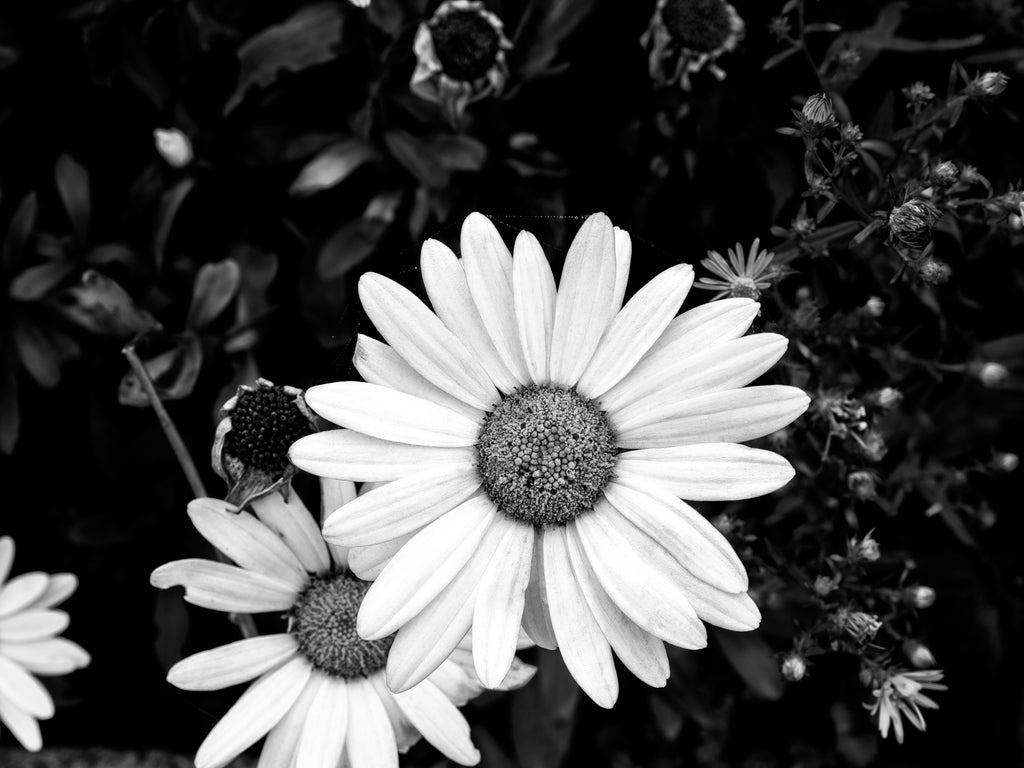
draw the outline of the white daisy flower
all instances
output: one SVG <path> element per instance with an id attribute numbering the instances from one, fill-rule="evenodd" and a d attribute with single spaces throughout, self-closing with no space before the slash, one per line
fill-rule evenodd
<path id="1" fill-rule="evenodd" d="M 381 570 L 358 615 L 358 633 L 371 640 L 396 634 L 386 671 L 391 690 L 404 691 L 429 675 L 472 626 L 476 670 L 486 685 L 498 685 L 511 664 L 520 622 L 537 645 L 560 649 L 572 674 L 594 700 L 609 708 L 618 696 L 613 650 L 633 673 L 655 687 L 666 683 L 668 665 L 663 640 L 688 649 L 706 646 L 705 622 L 744 631 L 758 627 L 760 614 L 749 596 L 746 570 L 722 533 L 681 498 L 699 501 L 749 498 L 778 489 L 795 474 L 785 458 L 740 444 L 790 424 L 810 403 L 803 391 L 787 386 L 742 387 L 766 372 L 783 354 L 788 342 L 776 333 L 742 337 L 760 307 L 748 298 L 725 299 L 675 316 L 694 279 L 690 265 L 676 265 L 654 278 L 622 308 L 631 254 L 630 237 L 601 213 L 587 219 L 569 249 L 558 288 L 540 244 L 529 232 L 520 233 L 512 256 L 488 218 L 472 213 L 461 230 L 462 260 L 437 241 L 426 241 L 421 254 L 422 275 L 435 312 L 394 281 L 370 272 L 361 278 L 358 291 L 367 314 L 391 346 L 360 336 L 354 364 L 365 380 L 312 387 L 305 395 L 311 409 L 344 428 L 303 437 L 290 450 L 295 465 L 325 477 L 388 482 L 328 517 L 324 531 L 330 541 L 368 549 L 367 561 L 394 556 Z"/>
<path id="2" fill-rule="evenodd" d="M 749 251 L 745 252 L 743 246 L 738 242 L 734 248 L 728 249 L 728 262 L 719 252 L 712 250 L 708 251 L 708 257 L 701 261 L 702 265 L 717 276 L 713 278 L 701 277 L 694 287 L 705 290 L 713 290 L 717 292 L 711 299 L 716 300 L 727 296 L 759 299 L 762 291 L 770 287 L 773 282 L 784 275 L 783 268 L 771 266 L 776 255 L 765 249 L 760 249 L 760 241 L 757 237 L 751 245 Z"/>
<path id="3" fill-rule="evenodd" d="M 36 571 L 22 574 L 7 581 L 14 558 L 15 544 L 11 537 L 4 536 L 0 538 L 0 720 L 27 750 L 38 751 L 43 746 L 38 721 L 52 718 L 55 711 L 52 697 L 34 675 L 62 675 L 87 666 L 90 662 L 90 655 L 76 643 L 58 636 L 69 624 L 68 613 L 54 609 L 73 594 L 77 587 L 77 578 L 71 573 L 48 574 Z"/>
<path id="4" fill-rule="evenodd" d="M 717 62 L 721 56 L 736 49 L 745 32 L 745 24 L 733 6 L 724 0 L 659 0 L 648 28 L 640 40 L 641 45 L 649 49 L 649 73 L 657 84 L 673 84 L 678 82 L 683 90 L 691 90 L 690 75 L 702 71 L 705 67 L 720 81 L 727 75 Z"/>
<path id="5" fill-rule="evenodd" d="M 248 638 L 185 658 L 169 671 L 168 681 L 184 690 L 216 690 L 255 680 L 207 736 L 194 758 L 197 768 L 223 767 L 266 734 L 258 764 L 259 768 L 346 766 L 353 768 L 398 767 L 398 754 L 407 750 L 423 736 L 449 759 L 466 766 L 480 761 L 466 721 L 457 708 L 485 689 L 473 674 L 469 638 L 459 637 L 452 653 L 424 681 L 402 693 L 391 693 L 385 684 L 383 667 L 393 638 L 386 636 L 367 642 L 356 634 L 355 617 L 369 584 L 351 575 L 348 550 L 325 543 L 308 509 L 294 491 L 286 499 L 276 491 L 251 502 L 252 514 L 215 499 L 195 499 L 188 512 L 198 531 L 237 566 L 197 558 L 171 562 L 153 571 L 150 582 L 157 587 L 185 586 L 185 601 L 224 612 L 286 614 L 287 631 Z M 357 497 L 352 483 L 325 481 L 322 486 L 324 508 L 335 509 Z M 516 660 L 500 687 L 513 688 L 525 684 L 536 670 Z"/>

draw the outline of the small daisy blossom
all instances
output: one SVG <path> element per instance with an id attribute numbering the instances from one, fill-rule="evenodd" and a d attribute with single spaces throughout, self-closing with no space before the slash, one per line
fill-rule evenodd
<path id="1" fill-rule="evenodd" d="M 14 558 L 15 546 L 10 536 L 2 536 L 0 540 L 0 720 L 27 750 L 38 751 L 43 746 L 38 721 L 53 717 L 55 711 L 52 697 L 34 675 L 62 675 L 87 666 L 91 660 L 89 654 L 76 643 L 58 636 L 69 624 L 68 613 L 53 609 L 73 594 L 77 587 L 77 577 L 68 573 L 48 574 L 36 571 L 22 574 L 7 581 Z"/>
<path id="2" fill-rule="evenodd" d="M 458 765 L 473 765 L 480 761 L 466 721 L 457 708 L 485 689 L 473 673 L 470 639 L 465 636 L 429 677 L 404 693 L 391 693 L 385 685 L 383 668 L 392 637 L 365 642 L 355 633 L 355 615 L 368 586 L 349 572 L 349 551 L 325 543 L 310 513 L 294 490 L 286 498 L 276 491 L 252 501 L 252 514 L 215 499 L 197 499 L 189 505 L 189 516 L 199 532 L 237 565 L 198 559 L 178 560 L 155 569 L 150 582 L 157 587 L 185 586 L 185 601 L 224 612 L 287 614 L 288 624 L 285 632 L 247 638 L 185 658 L 170 669 L 167 680 L 183 690 L 210 691 L 256 680 L 206 737 L 195 757 L 196 768 L 223 767 L 266 734 L 257 768 L 347 766 L 354 768 L 398 767 L 398 753 L 407 751 L 422 736 Z M 324 481 L 321 485 L 324 506 L 333 510 L 357 497 L 352 483 Z M 535 669 L 516 660 L 501 687 L 510 689 L 527 683 Z"/>
<path id="3" fill-rule="evenodd" d="M 701 277 L 694 287 L 700 289 L 717 291 L 712 300 L 720 299 L 727 296 L 748 298 L 756 300 L 760 298 L 761 292 L 771 286 L 772 282 L 781 275 L 781 269 L 772 267 L 774 253 L 764 250 L 759 250 L 760 242 L 758 237 L 752 243 L 748 253 L 744 252 L 743 246 L 738 242 L 734 248 L 728 249 L 728 261 L 717 251 L 708 251 L 708 257 L 700 261 L 704 267 L 719 277 L 712 278 Z"/>
<path id="4" fill-rule="evenodd" d="M 380 571 L 359 612 L 357 631 L 370 640 L 397 633 L 389 655 L 386 678 L 392 690 L 403 691 L 431 673 L 472 626 L 475 669 L 487 686 L 500 684 L 512 661 L 520 623 L 534 643 L 560 651 L 577 682 L 601 706 L 611 707 L 619 692 L 612 651 L 630 671 L 652 686 L 665 685 L 669 670 L 664 641 L 689 649 L 707 645 L 704 621 L 733 630 L 753 630 L 760 622 L 744 567 L 723 534 L 680 498 L 700 501 L 749 498 L 776 490 L 793 478 L 792 466 L 775 453 L 739 445 L 787 425 L 807 409 L 809 398 L 798 388 L 771 385 L 744 388 L 782 357 L 788 342 L 774 333 L 743 337 L 759 306 L 746 298 L 715 302 L 675 316 L 693 281 L 692 267 L 680 263 L 657 276 L 623 306 L 631 252 L 630 237 L 601 213 L 588 218 L 571 244 L 558 286 L 536 237 L 521 231 L 512 255 L 488 218 L 472 213 L 461 228 L 461 259 L 436 240 L 424 243 L 420 267 L 433 312 L 407 289 L 376 273 L 363 274 L 358 291 L 365 311 L 388 344 L 360 336 L 353 361 L 366 382 L 340 382 L 310 388 L 305 399 L 314 412 L 344 428 L 303 437 L 290 450 L 295 465 L 327 478 L 387 482 L 328 517 L 324 536 L 339 545 L 373 547 L 393 557 Z"/>
<path id="5" fill-rule="evenodd" d="M 873 716 L 877 716 L 879 731 L 883 738 L 887 737 L 891 725 L 898 743 L 902 744 L 904 740 L 903 715 L 916 728 L 922 732 L 927 730 L 921 708 L 938 709 L 938 704 L 922 691 L 929 690 L 947 690 L 947 686 L 939 682 L 945 676 L 941 670 L 890 670 L 872 691 L 874 702 L 863 704 Z"/>

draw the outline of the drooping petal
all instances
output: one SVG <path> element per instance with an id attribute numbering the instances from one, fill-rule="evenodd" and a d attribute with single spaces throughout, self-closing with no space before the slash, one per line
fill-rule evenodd
<path id="1" fill-rule="evenodd" d="M 318 433 L 304 437 L 293 443 L 289 452 L 289 458 L 295 466 L 318 476 L 362 482 L 395 480 L 429 467 L 440 467 L 454 463 L 472 463 L 476 457 L 473 448 L 443 448 L 406 444 L 384 440 L 347 429 L 337 429 Z"/>
<path id="2" fill-rule="evenodd" d="M 69 623 L 69 617 L 66 612 L 58 610 L 31 610 L 21 612 L 0 621 L 0 642 L 28 642 L 55 635 L 66 629 Z"/>
<path id="3" fill-rule="evenodd" d="M 8 658 L 0 656 L 0 696 L 10 701 L 28 714 L 38 719 L 50 719 L 54 713 L 54 706 L 53 701 L 46 689 L 34 676 L 30 674 L 21 666 Z"/>
<path id="4" fill-rule="evenodd" d="M 536 384 L 545 384 L 549 379 L 549 358 L 557 289 L 550 265 L 539 243 L 532 234 L 524 231 L 518 235 L 515 245 L 513 264 L 513 292 L 518 331 L 530 380 Z"/>
<path id="5" fill-rule="evenodd" d="M 417 534 L 396 554 L 367 592 L 358 614 L 357 629 L 362 637 L 372 640 L 388 636 L 408 622 L 450 584 L 466 563 L 470 561 L 496 516 L 496 505 L 485 496 L 476 496 L 444 515 Z"/>
<path id="6" fill-rule="evenodd" d="M 251 505 L 258 519 L 282 538 L 307 571 L 314 573 L 323 573 L 330 569 L 330 560 L 317 521 L 296 492 L 289 490 L 287 499 L 279 492 L 274 492 L 255 499 Z"/>
<path id="7" fill-rule="evenodd" d="M 752 498 L 772 492 L 787 484 L 795 474 L 793 467 L 785 458 L 773 452 L 732 443 L 705 443 L 695 445 L 635 450 L 620 454 L 617 461 L 617 471 L 628 473 L 662 487 L 680 498 L 695 501 L 720 501 Z"/>
<path id="8" fill-rule="evenodd" d="M 399 768 L 398 752 L 394 733 L 387 712 L 369 680 L 353 679 L 349 684 L 348 691 L 349 697 L 346 754 L 350 768 Z"/>
<path id="9" fill-rule="evenodd" d="M 452 702 L 428 679 L 404 692 L 393 694 L 393 698 L 414 727 L 436 748 L 448 758 L 463 766 L 475 765 L 480 759 L 480 754 L 473 744 L 468 723 Z"/>
<path id="10" fill-rule="evenodd" d="M 61 675 L 87 666 L 91 660 L 89 654 L 75 642 L 60 637 L 53 637 L 48 639 L 25 642 L 0 642 L 0 656 L 5 656 L 21 665 L 30 672 L 45 675 Z"/>
<path id="11" fill-rule="evenodd" d="M 542 536 L 535 536 L 533 551 L 533 558 L 528 585 L 524 596 L 523 629 L 538 646 L 550 650 L 557 649 L 557 642 L 551 622 L 543 565 Z"/>
<path id="12" fill-rule="evenodd" d="M 615 237 L 611 222 L 603 213 L 590 216 L 575 236 L 567 255 L 558 290 L 551 342 L 550 375 L 552 383 L 566 387 L 574 386 L 588 365 L 615 311 L 613 304 L 616 287 L 616 274 Z"/>
<path id="13" fill-rule="evenodd" d="M 0 721 L 10 729 L 12 733 L 25 749 L 32 752 L 38 752 L 42 747 L 41 735 L 37 720 L 4 696 L 0 695 Z"/>
<path id="14" fill-rule="evenodd" d="M 161 589 L 177 586 L 186 587 L 185 600 L 199 606 L 221 611 L 255 613 L 288 610 L 294 604 L 299 592 L 287 584 L 271 577 L 251 572 L 235 566 L 206 560 L 193 558 L 170 562 L 153 571 L 149 580 L 153 586 Z M 0 638 L 4 637 L 3 626 L 0 622 Z"/>
<path id="15" fill-rule="evenodd" d="M 312 700 L 303 726 L 296 756 L 295 768 L 333 768 L 339 765 L 343 756 L 347 733 L 349 697 L 349 680 L 324 676 Z"/>
<path id="16" fill-rule="evenodd" d="M 355 575 L 364 580 L 371 581 L 376 579 L 384 568 L 404 545 L 414 537 L 414 532 L 396 539 L 378 544 L 362 547 L 354 547 L 349 550 L 349 565 Z"/>
<path id="17" fill-rule="evenodd" d="M 252 680 L 282 664 L 298 653 L 298 646 L 290 634 L 282 633 L 247 638 L 216 648 L 195 654 L 180 661 L 169 670 L 167 677 L 168 682 L 183 690 L 200 691 L 217 690 Z"/>
<path id="18" fill-rule="evenodd" d="M 643 448 L 660 448 L 714 442 L 742 442 L 767 435 L 792 422 L 806 410 L 810 402 L 809 397 L 798 388 L 779 385 L 764 385 L 707 394 L 643 414 L 637 414 L 629 424 L 622 424 L 610 413 L 609 418 L 617 434 L 619 447 L 624 449 Z"/>
<path id="19" fill-rule="evenodd" d="M 358 290 L 362 306 L 380 333 L 411 367 L 434 385 L 476 408 L 486 409 L 498 399 L 498 393 L 486 372 L 458 338 L 446 327 L 442 321 L 408 290 L 394 281 L 374 273 L 366 273 L 360 278 Z"/>
<path id="20" fill-rule="evenodd" d="M 627 231 L 618 227 L 614 227 L 616 268 L 615 287 L 612 303 L 612 313 L 617 313 L 622 307 L 627 286 L 631 262 L 632 248 L 630 235 Z"/>
<path id="21" fill-rule="evenodd" d="M 22 574 L 10 580 L 0 590 L 0 619 L 11 615 L 29 606 L 45 592 L 49 583 L 49 578 L 47 574 L 36 571 Z"/>
<path id="22" fill-rule="evenodd" d="M 611 709 L 618 696 L 618 682 L 610 646 L 584 597 L 571 566 L 566 548 L 566 527 L 560 526 L 544 530 L 542 543 L 546 586 L 552 624 L 562 657 L 571 674 L 584 691 L 600 706 Z"/>

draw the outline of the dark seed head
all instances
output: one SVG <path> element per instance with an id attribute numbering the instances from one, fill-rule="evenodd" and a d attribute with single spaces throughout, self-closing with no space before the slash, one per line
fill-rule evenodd
<path id="1" fill-rule="evenodd" d="M 495 63 L 500 49 L 500 35 L 490 22 L 476 10 L 454 10 L 434 18 L 429 24 L 435 52 L 446 74 L 454 80 L 472 82 L 484 76 Z"/>
<path id="2" fill-rule="evenodd" d="M 731 32 L 731 17 L 724 0 L 668 0 L 661 12 L 662 20 L 670 35 L 681 45 L 699 53 L 709 53 L 720 47 L 728 38 Z"/>
<path id="3" fill-rule="evenodd" d="M 288 449 L 294 441 L 313 432 L 313 426 L 297 405 L 296 396 L 287 394 L 282 386 L 260 386 L 242 391 L 239 395 L 235 407 L 230 413 L 231 428 L 225 437 L 225 453 L 241 461 L 243 465 L 273 474 L 282 474 L 289 468 Z"/>

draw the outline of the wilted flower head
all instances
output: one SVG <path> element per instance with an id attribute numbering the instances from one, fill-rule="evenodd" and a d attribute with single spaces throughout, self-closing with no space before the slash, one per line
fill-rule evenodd
<path id="1" fill-rule="evenodd" d="M 823 598 L 838 588 L 838 579 L 836 578 L 823 575 L 816 576 L 813 586 L 814 593 Z"/>
<path id="2" fill-rule="evenodd" d="M 781 673 L 786 680 L 793 682 L 797 682 L 803 679 L 807 673 L 807 661 L 802 655 L 796 652 L 791 652 L 785 656 L 781 665 Z"/>
<path id="3" fill-rule="evenodd" d="M 929 607 L 934 604 L 936 597 L 936 593 L 933 587 L 923 585 L 913 585 L 905 588 L 903 594 L 905 602 L 912 607 L 919 609 L 924 609 Z"/>
<path id="4" fill-rule="evenodd" d="M 1019 465 L 1019 458 L 1016 453 L 1006 452 L 995 453 L 990 464 L 992 468 L 999 472 L 1008 473 L 1015 471 Z"/>
<path id="5" fill-rule="evenodd" d="M 875 614 L 852 610 L 845 608 L 839 608 L 830 618 L 833 630 L 838 633 L 848 635 L 858 643 L 862 643 L 872 639 L 883 625 Z"/>
<path id="6" fill-rule="evenodd" d="M 915 668 L 920 669 L 933 668 L 936 663 L 936 658 L 928 647 L 919 641 L 910 639 L 904 642 L 902 650 L 907 659 Z"/>
<path id="7" fill-rule="evenodd" d="M 744 23 L 733 6 L 724 0 L 659 0 L 648 28 L 641 38 L 641 45 L 649 49 L 649 70 L 652 77 L 658 84 L 673 84 L 678 81 L 685 91 L 691 88 L 689 76 L 707 67 L 718 80 L 724 79 L 725 73 L 716 63 L 720 56 L 735 49 L 744 34 Z"/>
<path id="8" fill-rule="evenodd" d="M 420 24 L 414 42 L 417 64 L 410 82 L 410 89 L 420 97 L 439 104 L 448 120 L 454 124 L 458 122 L 469 104 L 490 95 L 501 94 L 508 76 L 505 52 L 513 46 L 504 34 L 503 23 L 496 15 L 486 10 L 482 2 L 471 0 L 445 0 L 429 20 Z"/>
<path id="9" fill-rule="evenodd" d="M 824 93 L 819 93 L 811 96 L 807 99 L 802 109 L 802 115 L 806 122 L 816 126 L 825 126 L 835 123 L 835 113 L 831 99 Z"/>
<path id="10" fill-rule="evenodd" d="M 869 430 L 862 436 L 854 435 L 855 440 L 858 442 L 863 456 L 870 461 L 879 461 L 884 457 L 888 450 L 883 437 L 877 430 Z"/>
<path id="11" fill-rule="evenodd" d="M 156 129 L 153 133 L 157 151 L 168 164 L 176 168 L 182 168 L 190 164 L 194 156 L 191 140 L 181 131 L 175 128 L 170 129 Z"/>
<path id="12" fill-rule="evenodd" d="M 921 707 L 938 710 L 938 705 L 922 691 L 926 690 L 947 690 L 947 686 L 939 683 L 943 676 L 942 670 L 921 670 L 911 671 L 892 669 L 876 681 L 872 695 L 875 700 L 864 705 L 872 715 L 878 717 L 879 732 L 883 738 L 887 738 L 890 726 L 894 729 L 897 742 L 903 744 L 904 732 L 902 719 L 904 715 L 920 732 L 926 729 Z"/>
<path id="13" fill-rule="evenodd" d="M 943 187 L 951 186 L 957 182 L 959 178 L 959 170 L 954 162 L 950 161 L 944 161 L 936 165 L 931 169 L 930 176 L 932 181 L 936 184 Z"/>
<path id="14" fill-rule="evenodd" d="M 867 470 L 860 470 L 849 473 L 847 477 L 847 486 L 855 498 L 862 501 L 866 501 L 876 497 L 878 478 L 875 472 Z M 874 558 L 859 555 L 862 560 L 877 559 L 878 555 L 877 543 L 869 535 L 861 542 L 866 544 L 869 540 L 874 543 Z"/>
<path id="15" fill-rule="evenodd" d="M 766 250 L 759 250 L 760 242 L 756 237 L 747 253 L 738 242 L 734 248 L 728 249 L 728 261 L 717 251 L 708 251 L 708 257 L 702 260 L 701 265 L 720 277 L 714 278 L 700 278 L 694 287 L 702 289 L 719 291 L 711 300 L 728 297 L 759 299 L 762 291 L 770 286 L 783 273 L 777 267 L 772 269 L 773 253 Z"/>
<path id="16" fill-rule="evenodd" d="M 967 95 L 973 98 L 992 97 L 1000 95 L 1005 90 L 1009 80 L 1008 76 L 1001 72 L 997 71 L 989 71 L 977 76 L 968 86 L 966 90 Z"/>
<path id="17" fill-rule="evenodd" d="M 928 285 L 939 285 L 948 281 L 952 272 L 948 264 L 942 261 L 929 256 L 915 263 L 915 267 L 922 281 Z"/>
<path id="18" fill-rule="evenodd" d="M 843 124 L 840 130 L 841 139 L 848 144 L 854 144 L 863 140 L 864 136 L 863 132 L 858 125 L 851 122 Z"/>
<path id="19" fill-rule="evenodd" d="M 935 94 L 929 86 L 918 80 L 911 85 L 902 89 L 902 92 L 907 99 L 910 106 L 917 107 L 923 106 L 931 101 L 935 98 Z"/>
<path id="20" fill-rule="evenodd" d="M 922 198 L 912 198 L 891 210 L 888 222 L 893 237 L 906 246 L 917 249 L 923 248 L 930 242 L 932 228 L 941 216 L 939 211 L 934 204 Z"/>
<path id="21" fill-rule="evenodd" d="M 988 361 L 978 364 L 974 367 L 974 371 L 977 377 L 982 384 L 987 387 L 997 387 L 1005 383 L 1009 375 L 1008 369 L 1001 363 Z"/>

